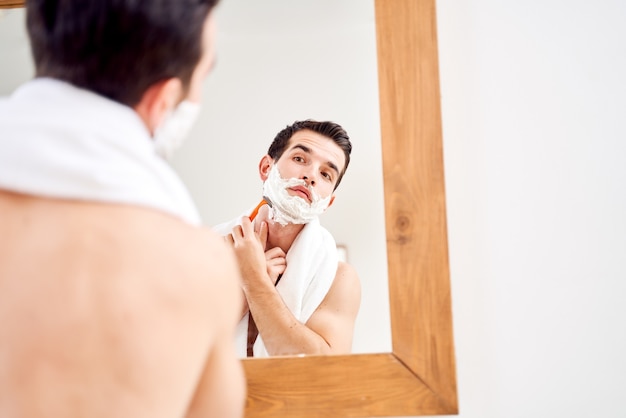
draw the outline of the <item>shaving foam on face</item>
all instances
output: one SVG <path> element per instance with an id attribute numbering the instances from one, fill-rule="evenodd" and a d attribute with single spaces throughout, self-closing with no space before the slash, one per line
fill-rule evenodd
<path id="1" fill-rule="evenodd" d="M 263 186 L 263 195 L 268 197 L 272 203 L 270 211 L 270 218 L 284 226 L 288 224 L 305 224 L 316 218 L 326 210 L 330 202 L 331 196 L 322 199 L 305 181 L 296 178 L 286 179 L 282 178 L 276 165 L 272 165 L 268 177 Z M 293 196 L 289 194 L 287 189 L 296 186 L 302 186 L 307 188 L 311 196 L 312 204 L 300 196 Z"/>
<path id="2" fill-rule="evenodd" d="M 194 124 L 200 112 L 200 104 L 185 100 L 167 115 L 164 121 L 156 130 L 154 136 L 155 146 L 157 153 L 167 160 L 171 159 L 175 151 L 181 146 Z"/>

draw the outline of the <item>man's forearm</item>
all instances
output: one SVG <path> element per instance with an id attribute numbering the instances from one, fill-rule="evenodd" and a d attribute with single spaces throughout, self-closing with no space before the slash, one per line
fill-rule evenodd
<path id="1" fill-rule="evenodd" d="M 267 282 L 245 291 L 249 309 L 254 319 L 267 351 L 270 355 L 327 354 L 331 351 L 328 343 L 318 334 L 296 319 L 284 302 L 274 286 Z"/>
<path id="2" fill-rule="evenodd" d="M 241 312 L 240 319 L 244 319 L 242 318 L 249 312 L 249 308 L 247 298 L 245 292 L 242 292 L 242 297 L 243 299 Z"/>

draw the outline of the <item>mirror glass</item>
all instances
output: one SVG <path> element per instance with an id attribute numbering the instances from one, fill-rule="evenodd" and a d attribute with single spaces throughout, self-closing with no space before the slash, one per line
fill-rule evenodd
<path id="1" fill-rule="evenodd" d="M 190 136 L 171 163 L 191 191 L 206 225 L 214 225 L 240 215 L 256 204 L 261 196 L 261 182 L 257 172 L 258 163 L 277 132 L 294 121 L 304 119 L 331 120 L 342 125 L 351 137 L 353 150 L 350 166 L 337 191 L 335 203 L 320 219 L 341 246 L 348 262 L 356 268 L 362 283 L 362 301 L 356 323 L 353 347 L 353 353 L 390 352 L 391 347 L 384 217 L 374 5 L 374 0 L 316 0 L 247 2 L 243 0 L 223 0 L 218 7 L 217 63 L 205 86 L 202 113 Z M 0 10 L 0 54 L 4 58 L 0 70 L 0 95 L 10 94 L 19 84 L 33 77 L 33 71 L 24 23 L 24 9 Z"/>

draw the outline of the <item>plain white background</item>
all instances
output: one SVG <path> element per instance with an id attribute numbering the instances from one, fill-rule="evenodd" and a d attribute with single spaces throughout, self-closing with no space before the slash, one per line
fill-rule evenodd
<path id="1" fill-rule="evenodd" d="M 448 222 L 460 410 L 462 418 L 567 417 L 625 417 L 626 363 L 626 101 L 626 3 L 615 0 L 585 1 L 500 1 L 490 0 L 451 1 L 437 1 Z"/>

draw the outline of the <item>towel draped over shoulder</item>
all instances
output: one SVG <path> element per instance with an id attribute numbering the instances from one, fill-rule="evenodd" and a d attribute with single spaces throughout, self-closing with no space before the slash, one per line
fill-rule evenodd
<path id="1" fill-rule="evenodd" d="M 294 241 L 286 256 L 286 268 L 276 288 L 286 305 L 298 321 L 306 323 L 325 297 L 333 282 L 337 271 L 338 257 L 335 240 L 329 232 L 321 226 L 319 219 L 315 219 L 305 225 Z M 246 357 L 248 325 L 248 314 L 238 323 L 236 335 L 236 343 L 237 351 L 240 357 Z M 215 226 L 214 230 L 223 235 L 231 233 L 234 226 L 239 224 L 241 217 L 234 220 Z M 254 345 L 254 357 L 269 357 L 260 334 Z"/>
<path id="2" fill-rule="evenodd" d="M 87 90 L 78 88 L 66 82 L 48 78 L 38 78 L 24 84 L 9 97 L 0 100 L 0 188 L 21 193 L 53 198 L 71 199 L 137 205 L 169 213 L 195 225 L 200 224 L 200 218 L 188 191 L 172 168 L 157 154 L 154 142 L 142 120 L 133 109 Z"/>

